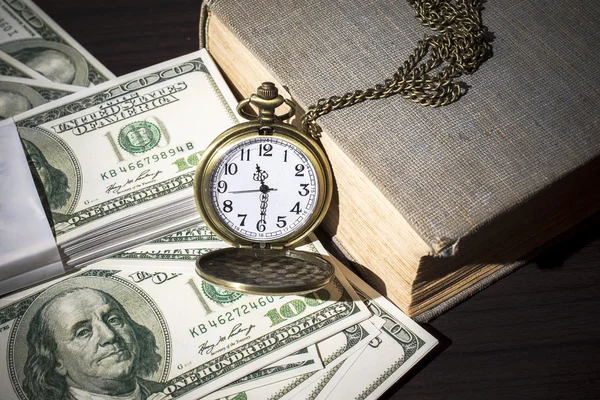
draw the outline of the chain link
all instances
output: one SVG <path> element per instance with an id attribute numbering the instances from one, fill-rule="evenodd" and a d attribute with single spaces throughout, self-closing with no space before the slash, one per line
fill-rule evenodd
<path id="1" fill-rule="evenodd" d="M 440 33 L 434 36 L 425 35 L 424 39 L 419 41 L 417 47 L 394 74 L 392 79 L 386 79 L 383 84 L 377 84 L 371 88 L 347 93 L 342 96 L 333 96 L 327 99 L 323 98 L 308 108 L 302 119 L 302 129 L 316 139 L 320 137 L 320 128 L 316 123 L 316 119 L 333 111 L 355 105 L 364 101 L 381 99 L 397 94 L 418 104 L 425 106 L 438 107 L 457 101 L 463 93 L 460 83 L 453 80 L 464 73 L 473 74 L 489 54 L 490 48 L 484 37 L 484 30 L 481 18 L 482 0 L 456 0 L 454 5 L 448 0 L 406 0 L 415 10 L 416 18 L 425 26 Z"/>

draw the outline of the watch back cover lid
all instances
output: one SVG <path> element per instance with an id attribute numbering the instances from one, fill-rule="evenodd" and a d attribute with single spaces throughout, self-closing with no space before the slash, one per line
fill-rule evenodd
<path id="1" fill-rule="evenodd" d="M 198 258 L 196 262 L 196 271 L 203 279 L 216 286 L 232 291 L 256 295 L 281 295 L 304 294 L 317 290 L 327 285 L 333 279 L 335 272 L 333 265 L 318 255 L 302 251 L 287 249 L 235 248 L 227 248 L 210 252 Z"/>

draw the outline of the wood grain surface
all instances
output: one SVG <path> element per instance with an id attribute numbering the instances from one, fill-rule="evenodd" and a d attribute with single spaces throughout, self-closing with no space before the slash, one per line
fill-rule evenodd
<path id="1" fill-rule="evenodd" d="M 576 234 L 556 245 L 534 261 L 441 316 L 426 326 L 440 341 L 439 349 L 384 395 L 385 399 L 589 399 L 600 398 L 600 327 L 597 320 L 600 307 L 600 217 L 594 216 Z M 137 0 L 109 0 L 98 2 L 60 0 L 38 0 L 38 5 L 117 76 L 197 50 L 200 0 L 141 1 Z"/>

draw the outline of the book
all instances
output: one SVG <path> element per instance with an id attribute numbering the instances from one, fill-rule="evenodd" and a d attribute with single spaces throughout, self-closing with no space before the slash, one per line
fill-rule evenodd
<path id="1" fill-rule="evenodd" d="M 552 239 L 600 209 L 600 121 L 597 117 L 600 99 L 600 69 L 598 65 L 600 4 L 582 1 L 559 4 L 546 0 L 533 3 L 511 2 L 486 2 L 482 15 L 494 53 L 475 74 L 461 77 L 468 91 L 458 102 L 439 108 L 423 108 L 398 96 L 367 102 L 326 115 L 317 121 L 323 129 L 322 143 L 333 166 L 336 185 L 334 202 L 322 226 L 370 284 L 412 317 L 422 321 L 430 319 L 522 265 Z M 274 81 L 304 110 L 319 99 L 373 86 L 390 78 L 415 47 L 418 40 L 431 31 L 416 20 L 410 4 L 393 0 L 309 2 L 258 0 L 249 5 L 232 0 L 208 0 L 201 6 L 200 45 L 208 50 L 240 98 L 253 93 L 262 81 Z"/>

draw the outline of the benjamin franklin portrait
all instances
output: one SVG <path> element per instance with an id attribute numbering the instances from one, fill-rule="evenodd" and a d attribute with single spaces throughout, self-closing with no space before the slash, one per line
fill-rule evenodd
<path id="1" fill-rule="evenodd" d="M 0 49 L 25 65 L 43 75 L 51 81 L 58 83 L 82 86 L 89 86 L 89 79 L 88 75 L 89 71 L 87 62 L 84 56 L 73 47 L 63 43 L 33 38 L 7 42 L 0 44 Z"/>
<path id="2" fill-rule="evenodd" d="M 23 145 L 29 157 L 30 166 L 33 167 L 32 173 L 38 176 L 40 180 L 35 180 L 41 198 L 45 197 L 51 211 L 57 210 L 66 205 L 71 196 L 69 189 L 68 180 L 66 174 L 62 171 L 54 167 L 47 159 L 37 146 L 28 140 L 22 139 Z"/>
<path id="3" fill-rule="evenodd" d="M 33 108 L 32 104 L 26 97 L 19 93 L 7 90 L 0 90 L 0 120 L 2 120 L 19 114 Z"/>
<path id="4" fill-rule="evenodd" d="M 21 82 L 10 81 L 2 79 L 0 82 L 0 120 L 12 117 L 26 111 L 43 104 L 47 102 L 43 96 L 31 87 Z"/>
<path id="5" fill-rule="evenodd" d="M 69 55 L 55 49 L 38 47 L 36 48 L 27 48 L 12 54 L 15 58 L 46 77 L 52 81 L 58 83 L 69 84 L 73 84 L 76 76 L 76 65 Z"/>
<path id="6" fill-rule="evenodd" d="M 43 304 L 32 317 L 27 333 L 27 357 L 24 368 L 23 390 L 29 399 L 67 400 L 90 399 L 111 399 L 115 398 L 132 400 L 161 399 L 166 397 L 161 391 L 164 385 L 148 380 L 159 368 L 161 359 L 154 333 L 145 326 L 133 320 L 123 305 L 112 296 L 104 291 L 87 287 L 75 287 L 56 293 Z"/>

